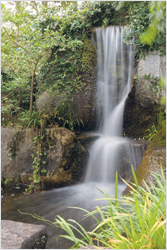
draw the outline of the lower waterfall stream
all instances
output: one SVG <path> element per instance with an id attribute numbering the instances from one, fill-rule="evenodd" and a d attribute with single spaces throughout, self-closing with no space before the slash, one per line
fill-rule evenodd
<path id="1" fill-rule="evenodd" d="M 137 144 L 130 140 L 122 136 L 122 125 L 125 100 L 130 90 L 133 73 L 133 46 L 124 44 L 122 35 L 123 27 L 114 27 L 100 28 L 96 29 L 96 37 L 93 37 L 97 53 L 97 104 L 98 108 L 97 117 L 98 122 L 97 131 L 100 136 L 93 144 L 90 150 L 90 158 L 88 162 L 85 179 L 84 183 L 67 187 L 59 188 L 48 191 L 44 191 L 38 194 L 16 200 L 9 203 L 4 203 L 1 210 L 2 214 L 1 218 L 3 219 L 26 222 L 27 223 L 42 224 L 42 222 L 36 220 L 30 216 L 20 214 L 17 209 L 23 212 L 40 215 L 49 220 L 54 221 L 56 215 L 60 215 L 65 219 L 74 219 L 88 230 L 96 223 L 93 219 L 83 219 L 84 211 L 74 209 L 66 207 L 81 207 L 90 211 L 94 209 L 97 205 L 106 204 L 106 201 L 93 201 L 104 196 L 97 190 L 96 186 L 104 192 L 106 192 L 106 185 L 110 195 L 114 195 L 115 191 L 115 171 L 121 176 L 123 170 L 129 178 L 131 174 L 131 163 L 135 170 L 140 163 L 144 152 L 144 146 Z M 59 238 L 58 244 L 56 241 L 57 236 L 64 233 L 62 230 L 48 226 L 48 236 L 47 249 L 64 249 L 69 248 L 74 244 L 63 238 Z M 125 189 L 125 184 L 119 182 L 118 195 Z"/>

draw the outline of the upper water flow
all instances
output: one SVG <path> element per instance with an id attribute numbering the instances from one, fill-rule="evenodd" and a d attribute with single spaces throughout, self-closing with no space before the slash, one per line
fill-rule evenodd
<path id="1" fill-rule="evenodd" d="M 133 64 L 132 45 L 127 46 L 127 45 L 123 43 L 123 37 L 122 35 L 123 27 L 108 27 L 106 28 L 96 29 L 97 55 L 98 66 L 97 85 L 97 104 L 99 107 L 98 117 L 99 131 L 100 132 L 105 135 L 116 136 L 121 136 L 122 132 L 122 122 L 124 106 L 125 100 L 129 92 L 130 88 L 133 70 Z"/>
<path id="2" fill-rule="evenodd" d="M 133 71 L 133 50 L 132 45 L 126 45 L 123 41 L 123 27 L 119 27 L 113 26 L 114 27 L 100 28 L 96 28 L 96 38 L 93 37 L 96 48 L 97 54 L 97 105 L 98 109 L 97 113 L 98 127 L 98 132 L 103 135 L 94 142 L 90 151 L 90 159 L 88 163 L 85 181 L 87 182 L 92 181 L 105 182 L 109 182 L 115 179 L 115 172 L 118 168 L 118 164 L 125 168 L 136 163 L 131 161 L 132 157 L 131 156 L 132 147 L 128 139 L 121 137 L 122 135 L 123 111 L 124 113 L 125 100 L 130 90 Z"/>

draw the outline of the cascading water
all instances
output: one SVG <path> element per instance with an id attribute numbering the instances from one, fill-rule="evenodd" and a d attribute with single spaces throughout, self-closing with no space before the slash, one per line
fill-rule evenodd
<path id="1" fill-rule="evenodd" d="M 140 164 L 144 150 L 139 145 L 125 138 L 121 137 L 122 133 L 122 126 L 124 103 L 130 89 L 130 85 L 133 71 L 133 58 L 131 46 L 126 46 L 123 42 L 121 27 L 108 27 L 110 28 L 96 30 L 97 51 L 98 61 L 97 94 L 98 116 L 98 133 L 102 135 L 93 145 L 90 151 L 90 158 L 88 165 L 85 182 L 75 185 L 69 187 L 57 188 L 46 192 L 42 192 L 29 197 L 14 200 L 10 203 L 2 204 L 2 214 L 1 219 L 13 220 L 36 224 L 42 224 L 42 222 L 18 212 L 18 208 L 22 212 L 41 215 L 43 217 L 54 222 L 56 214 L 62 216 L 65 220 L 70 219 L 74 219 L 84 227 L 88 231 L 92 230 L 92 226 L 96 222 L 89 217 L 83 220 L 83 215 L 85 214 L 82 210 L 70 209 L 66 207 L 81 207 L 93 212 L 95 206 L 106 205 L 107 201 L 103 200 L 99 201 L 93 199 L 104 197 L 94 186 L 94 182 L 99 182 L 95 185 L 104 192 L 106 192 L 106 182 L 110 196 L 114 195 L 115 184 L 113 182 L 115 179 L 115 171 L 118 170 L 121 176 L 123 168 L 123 173 L 127 172 L 128 177 L 131 162 L 135 168 Z M 57 244 L 56 239 L 59 235 L 64 234 L 63 230 L 47 226 L 48 240 L 46 248 L 51 249 L 69 249 L 74 244 L 64 238 L 60 238 Z M 126 186 L 121 183 L 119 183 L 118 188 L 118 197 Z"/>
<path id="2" fill-rule="evenodd" d="M 133 65 L 134 61 L 133 56 L 133 49 L 132 45 L 127 45 L 123 43 L 123 27 L 109 27 L 105 28 L 100 28 L 96 29 L 96 39 L 93 41 L 96 46 L 98 67 L 97 80 L 97 100 L 98 112 L 97 116 L 98 122 L 98 132 L 101 133 L 100 138 L 95 141 L 90 152 L 90 159 L 88 163 L 86 176 L 85 179 L 86 182 L 102 182 L 106 183 L 114 180 L 116 170 L 122 169 L 122 167 L 130 169 L 132 163 L 136 168 L 136 160 L 132 152 L 134 151 L 133 146 L 128 139 L 122 137 L 122 127 L 124 107 L 126 98 L 130 90 L 134 66 Z"/>

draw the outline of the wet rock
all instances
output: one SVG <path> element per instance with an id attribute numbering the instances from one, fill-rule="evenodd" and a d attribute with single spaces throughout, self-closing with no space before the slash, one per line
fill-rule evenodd
<path id="1" fill-rule="evenodd" d="M 4 249 L 45 249 L 46 244 L 47 240 L 47 230 L 45 226 L 41 225 L 36 225 L 8 220 L 2 220 L 1 223 L 1 248 Z"/>
<path id="2" fill-rule="evenodd" d="M 130 181 L 132 174 L 131 166 L 133 166 L 133 167 L 135 171 L 141 162 L 143 157 L 143 156 L 148 144 L 148 141 L 144 140 L 140 140 L 142 141 L 132 141 L 124 147 L 124 150 L 122 150 L 118 149 L 118 159 L 117 163 L 118 167 L 118 176 L 122 178 L 127 181 Z"/>
<path id="3" fill-rule="evenodd" d="M 77 141 L 78 139 L 82 145 L 86 148 L 89 148 L 94 141 L 100 137 L 100 135 L 96 134 L 98 135 L 94 134 L 88 134 L 84 133 L 86 134 L 81 134 L 81 135 L 77 137 Z"/>
<path id="4" fill-rule="evenodd" d="M 143 179 L 150 187 L 150 182 L 156 183 L 155 182 L 154 178 L 151 174 L 150 171 L 152 171 L 159 174 L 161 173 L 161 164 L 165 172 L 166 170 L 166 148 L 164 147 L 157 147 L 159 148 L 152 147 L 148 147 L 145 152 L 144 156 L 140 164 L 136 170 L 135 172 L 138 182 L 140 186 L 144 187 Z M 128 186 L 124 191 L 123 194 L 128 194 L 130 190 Z M 132 177 L 130 181 L 130 182 L 134 183 L 134 178 Z"/>

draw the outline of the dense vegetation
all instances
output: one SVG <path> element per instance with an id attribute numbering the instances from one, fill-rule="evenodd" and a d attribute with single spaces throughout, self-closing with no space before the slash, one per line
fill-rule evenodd
<path id="1" fill-rule="evenodd" d="M 23 1 L 21 2 L 16 2 L 16 6 L 12 9 L 7 8 L 6 5 L 2 4 L 2 23 L 1 36 L 2 66 L 1 81 L 2 85 L 1 89 L 2 93 L 1 105 L 2 109 L 2 125 L 9 125 L 22 127 L 33 126 L 33 127 L 45 125 L 56 122 L 60 125 L 64 125 L 71 129 L 75 127 L 74 121 L 71 116 L 71 110 L 69 110 L 72 101 L 71 94 L 75 91 L 81 92 L 85 84 L 81 74 L 87 69 L 81 56 L 86 40 L 91 38 L 91 32 L 96 27 L 112 25 L 125 25 L 125 42 L 134 44 L 137 52 L 140 57 L 153 50 L 158 50 L 165 55 L 166 43 L 165 27 L 166 19 L 166 2 L 149 2 L 145 1 L 139 2 L 122 2 L 117 1 L 85 2 L 79 5 L 75 2 L 53 2 L 41 5 L 40 2 L 34 2 Z M 40 112 L 35 105 L 39 94 L 45 91 L 60 97 L 55 110 L 50 115 L 44 107 Z M 131 32 L 126 35 L 126 29 L 131 28 Z M 78 119 L 75 122 L 83 125 L 82 121 Z M 150 33 L 152 38 L 148 39 Z M 62 111 L 62 101 L 64 106 Z M 136 38 L 131 41 L 132 37 Z"/>

